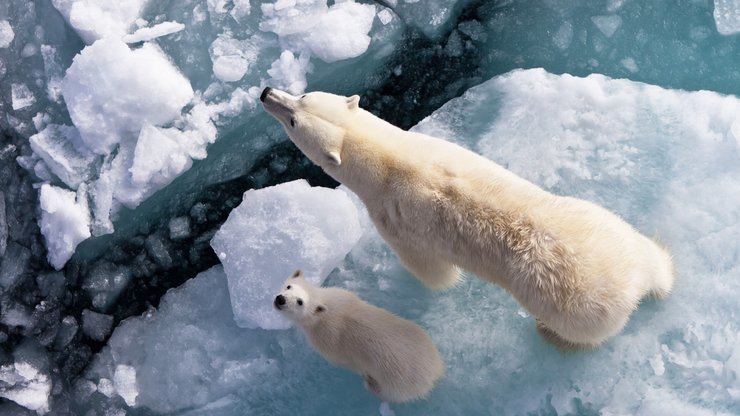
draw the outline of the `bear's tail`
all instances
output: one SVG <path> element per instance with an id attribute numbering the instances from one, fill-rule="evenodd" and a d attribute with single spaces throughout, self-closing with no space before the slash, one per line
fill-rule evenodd
<path id="1" fill-rule="evenodd" d="M 674 269 L 671 256 L 666 249 L 659 242 L 653 242 L 656 249 L 656 264 L 653 273 L 653 279 L 652 286 L 649 290 L 650 295 L 659 299 L 665 298 L 672 290 L 674 283 Z"/>

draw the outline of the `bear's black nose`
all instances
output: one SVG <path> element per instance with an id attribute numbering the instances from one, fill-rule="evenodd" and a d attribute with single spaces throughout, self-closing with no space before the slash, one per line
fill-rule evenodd
<path id="1" fill-rule="evenodd" d="M 260 97 L 260 101 L 264 102 L 264 101 L 266 97 L 272 89 L 271 87 L 266 87 L 262 92 Z"/>
<path id="2" fill-rule="evenodd" d="M 274 301 L 274 304 L 277 309 L 281 309 L 281 306 L 285 304 L 286 302 L 286 298 L 282 295 L 277 295 Z"/>

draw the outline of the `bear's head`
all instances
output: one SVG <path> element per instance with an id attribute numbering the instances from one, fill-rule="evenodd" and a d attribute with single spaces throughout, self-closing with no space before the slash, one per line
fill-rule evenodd
<path id="1" fill-rule="evenodd" d="M 325 169 L 339 166 L 342 162 L 341 157 L 342 144 L 346 133 L 345 126 L 351 125 L 353 113 L 358 109 L 360 96 L 345 97 L 323 92 L 313 92 L 297 96 L 275 89 L 268 87 L 263 90 L 260 98 L 266 111 L 276 118 L 283 126 L 289 137 L 310 160 Z"/>
<path id="2" fill-rule="evenodd" d="M 301 271 L 297 270 L 293 274 L 284 284 L 281 291 L 274 300 L 274 304 L 275 308 L 290 320 L 297 324 L 304 326 L 309 325 L 319 317 L 317 316 L 325 311 L 325 307 L 315 295 L 315 287 L 304 279 Z"/>

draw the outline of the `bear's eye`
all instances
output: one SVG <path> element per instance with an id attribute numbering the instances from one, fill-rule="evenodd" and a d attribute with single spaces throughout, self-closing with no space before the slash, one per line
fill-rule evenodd
<path id="1" fill-rule="evenodd" d="M 289 285 L 286 287 L 286 291 L 287 290 L 291 289 L 291 285 Z"/>
<path id="2" fill-rule="evenodd" d="M 304 95 L 303 95 L 299 98 L 302 99 L 306 97 L 305 93 Z"/>
<path id="3" fill-rule="evenodd" d="M 292 118 L 291 117 L 290 122 L 291 127 L 295 127 L 295 120 L 296 119 Z"/>
<path id="4" fill-rule="evenodd" d="M 298 305 L 302 306 L 303 304 L 303 303 L 302 299 L 298 299 L 297 302 Z"/>

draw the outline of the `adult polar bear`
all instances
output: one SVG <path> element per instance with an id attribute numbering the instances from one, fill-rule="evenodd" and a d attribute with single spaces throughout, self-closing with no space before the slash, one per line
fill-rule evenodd
<path id="1" fill-rule="evenodd" d="M 621 330 L 642 297 L 649 294 L 661 298 L 670 292 L 674 279 L 670 256 L 664 249 L 612 213 L 590 202 L 551 194 L 485 158 L 450 142 L 397 128 L 359 107 L 359 96 L 344 97 L 322 92 L 312 92 L 298 97 L 267 87 L 260 97 L 265 109 L 283 125 L 289 137 L 306 156 L 360 197 L 379 232 L 409 270 L 432 289 L 453 286 L 460 278 L 460 268 L 506 288 L 536 319 L 538 332 L 562 349 L 593 348 Z"/>

